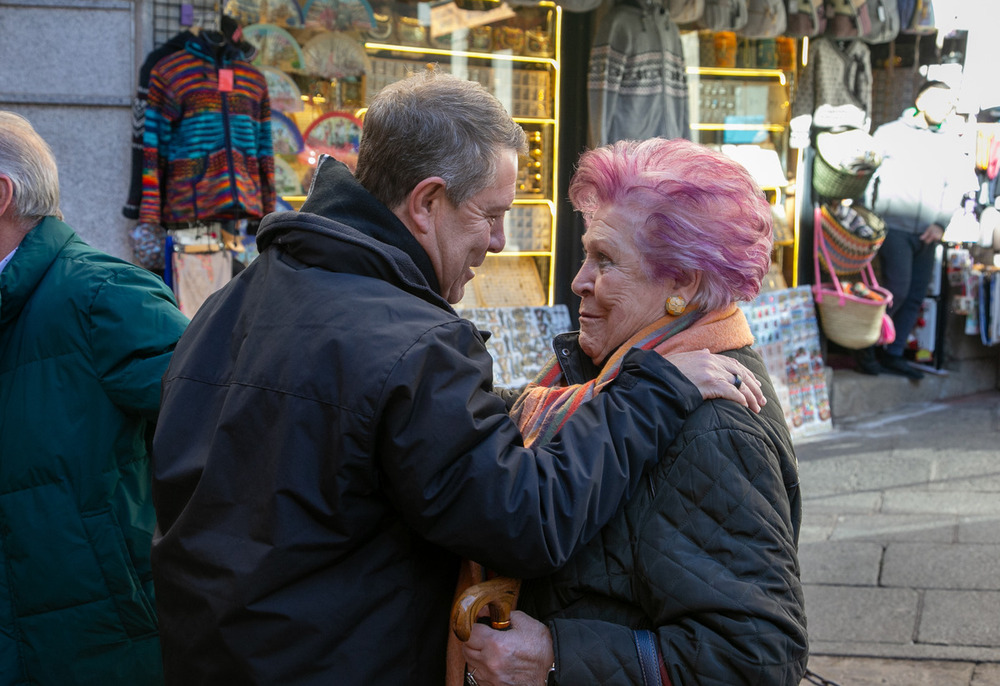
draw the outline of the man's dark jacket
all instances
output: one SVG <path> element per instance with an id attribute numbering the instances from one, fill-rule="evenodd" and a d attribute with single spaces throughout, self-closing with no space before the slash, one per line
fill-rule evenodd
<path id="1" fill-rule="evenodd" d="M 531 577 L 557 569 L 615 513 L 623 496 L 640 482 L 643 468 L 665 451 L 685 416 L 701 401 L 695 387 L 659 356 L 632 352 L 614 385 L 575 417 L 545 449 L 527 450 L 492 386 L 492 363 L 481 333 L 436 294 L 437 284 L 429 259 L 399 220 L 364 190 L 338 161 L 324 160 L 302 212 L 271 214 L 260 225 L 260 258 L 202 306 L 177 348 L 167 374 L 154 448 L 154 497 L 158 520 L 153 562 L 166 676 L 170 684 L 366 684 L 441 685 L 448 621 L 460 556 L 472 558 L 500 572 Z"/>

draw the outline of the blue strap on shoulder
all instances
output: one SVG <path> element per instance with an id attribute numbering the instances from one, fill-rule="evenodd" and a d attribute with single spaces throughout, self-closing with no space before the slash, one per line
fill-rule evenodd
<path id="1" fill-rule="evenodd" d="M 648 630 L 634 630 L 633 634 L 642 673 L 644 686 L 663 686 L 660 674 L 660 665 L 659 653 L 655 634 Z"/>

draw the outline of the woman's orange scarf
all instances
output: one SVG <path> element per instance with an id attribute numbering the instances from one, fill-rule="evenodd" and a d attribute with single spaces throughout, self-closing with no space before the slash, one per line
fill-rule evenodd
<path id="1" fill-rule="evenodd" d="M 596 379 L 580 384 L 567 384 L 554 355 L 514 404 L 510 414 L 521 430 L 526 445 L 544 444 L 552 438 L 581 404 L 592 398 L 617 376 L 626 353 L 633 348 L 652 349 L 666 357 L 672 353 L 707 349 L 713 353 L 739 348 L 753 343 L 753 338 L 743 312 L 733 303 L 726 308 L 707 313 L 693 312 L 677 317 L 667 315 L 639 331 L 618 348 L 605 363 Z"/>

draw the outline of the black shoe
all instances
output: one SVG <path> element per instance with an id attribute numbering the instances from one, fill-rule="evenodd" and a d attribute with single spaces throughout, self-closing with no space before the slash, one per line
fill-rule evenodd
<path id="1" fill-rule="evenodd" d="M 924 373 L 913 367 L 901 356 L 886 354 L 882 356 L 881 365 L 886 372 L 894 374 L 902 375 L 915 380 L 919 380 L 924 377 Z"/>
<path id="2" fill-rule="evenodd" d="M 859 373 L 870 375 L 877 375 L 885 371 L 876 359 L 874 346 L 855 351 L 855 359 Z"/>

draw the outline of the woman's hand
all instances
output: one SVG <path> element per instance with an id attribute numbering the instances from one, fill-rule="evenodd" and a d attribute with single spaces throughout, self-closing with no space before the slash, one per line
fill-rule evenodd
<path id="1" fill-rule="evenodd" d="M 723 355 L 710 353 L 706 348 L 704 350 L 670 354 L 665 357 L 700 390 L 704 399 L 719 398 L 733 400 L 757 413 L 766 403 L 759 382 L 750 370 L 734 359 Z"/>
<path id="2" fill-rule="evenodd" d="M 482 624 L 474 624 L 469 641 L 463 644 L 463 651 L 468 671 L 480 686 L 541 686 L 545 684 L 554 659 L 551 635 L 546 625 L 519 611 L 514 611 L 511 615 L 510 629 L 498 631 Z"/>

